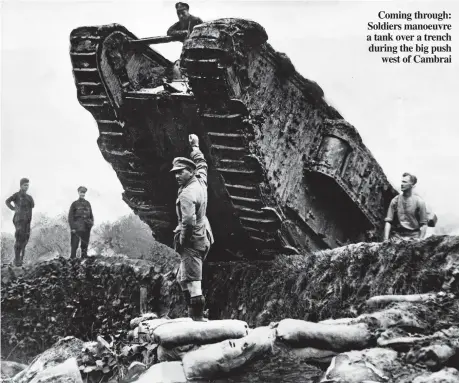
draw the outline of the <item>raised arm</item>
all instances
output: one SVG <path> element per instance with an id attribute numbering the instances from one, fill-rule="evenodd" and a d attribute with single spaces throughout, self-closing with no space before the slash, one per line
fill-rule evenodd
<path id="1" fill-rule="evenodd" d="M 206 186 L 207 186 L 208 169 L 208 165 L 204 156 L 202 152 L 199 147 L 199 140 L 197 136 L 192 133 L 189 137 L 189 141 L 192 148 L 191 158 L 196 165 L 196 176 L 203 180 Z"/>

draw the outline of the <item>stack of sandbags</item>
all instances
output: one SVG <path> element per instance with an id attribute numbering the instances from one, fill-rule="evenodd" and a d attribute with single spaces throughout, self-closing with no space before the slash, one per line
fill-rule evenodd
<path id="1" fill-rule="evenodd" d="M 211 379 L 228 373 L 264 355 L 272 352 L 275 335 L 275 330 L 268 327 L 262 327 L 250 330 L 245 322 L 238 320 L 217 320 L 205 322 L 178 322 L 170 321 L 157 326 L 152 334 L 152 340 L 158 344 L 158 358 L 161 363 L 154 365 L 143 374 L 137 382 L 144 383 L 178 383 L 190 381 Z M 175 362 L 163 360 L 176 358 Z"/>
<path id="2" fill-rule="evenodd" d="M 239 339 L 232 339 L 209 345 L 204 346 L 198 349 L 185 354 L 182 361 L 184 371 L 186 378 L 190 380 L 205 379 L 212 379 L 231 372 L 267 354 L 272 353 L 275 336 L 275 330 L 268 327 L 261 327 L 250 331 L 248 335 Z"/>
<path id="3" fill-rule="evenodd" d="M 169 323 L 173 323 L 192 322 L 192 318 L 177 318 L 173 319 L 161 318 L 155 319 L 147 319 L 139 322 L 130 335 L 132 339 L 141 342 L 154 342 L 153 335 L 154 330 L 161 325 Z"/>
<path id="4" fill-rule="evenodd" d="M 158 359 L 160 362 L 167 361 L 180 361 L 186 353 L 196 349 L 202 345 L 213 343 L 228 339 L 236 339 L 244 337 L 248 334 L 248 326 L 246 322 L 235 320 L 219 320 L 204 322 L 196 322 L 191 320 L 185 321 L 176 320 L 158 324 L 155 328 L 151 327 L 149 329 L 152 335 L 152 341 L 158 344 Z"/>
<path id="5" fill-rule="evenodd" d="M 372 337 L 367 325 L 365 323 L 347 324 L 329 324 L 317 323 L 294 319 L 285 319 L 280 321 L 277 327 L 277 338 L 295 347 L 314 347 L 319 349 L 332 350 L 339 352 L 344 351 L 364 349 L 370 345 L 372 341 Z"/>
<path id="6" fill-rule="evenodd" d="M 310 322 L 302 320 L 292 319 L 284 319 L 277 324 L 276 333 L 277 339 L 287 345 L 294 348 L 290 351 L 296 358 L 309 362 L 314 362 L 320 364 L 328 364 L 339 352 L 364 349 L 374 342 L 373 338 L 367 324 L 363 323 L 348 324 L 348 322 L 328 324 Z"/>

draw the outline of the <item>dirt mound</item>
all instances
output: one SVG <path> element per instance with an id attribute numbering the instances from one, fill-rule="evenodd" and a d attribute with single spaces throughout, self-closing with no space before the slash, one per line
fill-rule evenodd
<path id="1" fill-rule="evenodd" d="M 459 295 L 459 237 L 433 236 L 423 241 L 409 242 L 360 243 L 332 250 L 314 253 L 307 256 L 301 255 L 279 256 L 272 262 L 232 262 L 207 264 L 205 268 L 205 283 L 211 316 L 215 318 L 233 318 L 245 320 L 251 325 L 261 325 L 288 317 L 313 321 L 342 317 L 355 317 L 360 313 L 366 300 L 373 296 L 388 294 L 412 294 L 434 292 L 444 289 L 449 292 Z M 452 300 L 444 303 L 444 315 L 440 318 L 429 317 L 428 306 L 424 308 L 427 322 L 439 329 L 444 323 L 457 323 L 457 302 Z"/>

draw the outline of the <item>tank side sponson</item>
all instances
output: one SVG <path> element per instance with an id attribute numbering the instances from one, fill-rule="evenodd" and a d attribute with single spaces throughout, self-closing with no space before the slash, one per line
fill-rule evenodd
<path id="1" fill-rule="evenodd" d="M 302 78 L 286 55 L 277 52 L 266 42 L 267 36 L 262 27 L 253 22 L 236 19 L 222 19 L 195 27 L 190 39 L 185 42 L 182 56 L 189 75 L 190 86 L 201 105 L 203 119 L 208 119 L 209 135 L 213 137 L 212 151 L 241 222 L 261 248 L 326 248 L 364 239 L 366 231 L 377 228 L 388 202 L 395 192 L 379 166 L 354 129 L 352 134 L 339 113 L 324 101 L 322 90 L 315 82 Z M 349 131 L 343 140 L 329 133 L 335 125 L 334 131 Z M 314 177 L 309 177 L 309 173 L 326 176 L 324 181 Z M 324 167 L 334 172 L 325 174 Z M 360 180 L 354 175 L 361 171 Z M 363 160 L 355 159 L 358 153 Z M 356 183 L 353 189 L 348 185 Z M 354 226 L 348 223 L 354 219 Z"/>

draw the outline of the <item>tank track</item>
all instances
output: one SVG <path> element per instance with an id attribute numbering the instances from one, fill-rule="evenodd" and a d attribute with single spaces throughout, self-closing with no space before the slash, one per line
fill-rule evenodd
<path id="1" fill-rule="evenodd" d="M 98 125 L 99 133 L 97 143 L 105 160 L 111 164 L 123 186 L 124 190 L 122 197 L 126 204 L 146 223 L 151 227 L 156 239 L 162 242 L 171 242 L 166 238 L 157 238 L 160 232 L 172 231 L 174 223 L 170 215 L 170 208 L 163 206 L 155 206 L 149 197 L 152 193 L 151 171 L 132 150 L 128 133 L 125 128 L 125 122 L 120 116 L 113 101 L 109 95 L 109 91 L 99 68 L 103 41 L 113 32 L 123 33 L 133 40 L 137 38 L 123 27 L 115 24 L 101 27 L 84 27 L 76 29 L 71 32 L 70 39 L 71 44 L 70 53 L 78 100 L 82 106 L 92 114 Z"/>
<path id="2" fill-rule="evenodd" d="M 262 191 L 266 189 L 265 176 L 260 161 L 252 151 L 249 144 L 253 138 L 254 132 L 247 118 L 249 113 L 244 104 L 236 98 L 232 97 L 231 80 L 227 60 L 231 55 L 230 47 L 226 50 L 218 46 L 212 46 L 214 40 L 210 36 L 208 41 L 199 42 L 198 46 L 208 46 L 207 49 L 198 48 L 192 43 L 185 43 L 182 55 L 183 66 L 186 70 L 190 86 L 200 106 L 200 113 L 211 144 L 211 150 L 217 169 L 223 177 L 225 186 L 241 224 L 255 248 L 261 251 L 280 251 L 297 253 L 297 250 L 289 246 L 283 239 L 280 232 L 282 220 L 277 208 L 271 204 L 267 195 Z M 202 33 L 198 39 L 203 39 Z"/>

